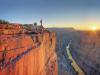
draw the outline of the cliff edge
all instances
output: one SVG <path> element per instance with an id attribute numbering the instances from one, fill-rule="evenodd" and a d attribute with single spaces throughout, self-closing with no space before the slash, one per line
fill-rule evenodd
<path id="1" fill-rule="evenodd" d="M 58 75 L 57 64 L 57 57 L 55 52 L 56 42 L 56 38 L 55 33 L 51 32 L 50 32 L 47 30 L 41 30 L 41 27 L 40 28 L 41 31 L 40 32 L 36 32 L 32 31 L 31 32 L 24 29 L 23 30 L 23 26 L 19 25 L 0 25 L 0 75 Z"/>

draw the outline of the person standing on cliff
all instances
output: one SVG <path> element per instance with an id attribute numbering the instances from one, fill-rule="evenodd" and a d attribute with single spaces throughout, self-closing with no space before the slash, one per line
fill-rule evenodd
<path id="1" fill-rule="evenodd" d="M 42 19 L 40 21 L 40 28 L 43 33 L 44 29 Z"/>
<path id="2" fill-rule="evenodd" d="M 45 28 L 43 26 L 43 22 L 41 18 L 40 22 L 41 28 Z"/>
<path id="3" fill-rule="evenodd" d="M 42 25 L 42 18 L 40 21 L 41 27 Z"/>

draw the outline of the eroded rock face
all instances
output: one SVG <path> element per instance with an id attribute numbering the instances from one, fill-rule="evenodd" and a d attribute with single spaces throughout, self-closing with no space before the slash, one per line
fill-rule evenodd
<path id="1" fill-rule="evenodd" d="M 14 34 L 12 35 L 16 34 L 23 33 L 23 26 L 20 24 L 0 24 L 0 35 L 5 34 L 7 35 Z"/>
<path id="2" fill-rule="evenodd" d="M 88 75 L 100 75 L 100 32 L 99 31 L 97 32 L 80 32 L 81 34 L 81 36 L 76 37 L 79 39 L 75 40 L 74 41 L 72 44 L 72 51 L 73 55 L 76 60 L 86 73 Z"/>
<path id="3" fill-rule="evenodd" d="M 20 34 L 16 34 L 12 35 L 14 34 L 9 35 L 5 34 L 0 34 L 0 75 L 58 75 L 57 58 L 55 51 L 56 39 L 55 33 L 48 32 L 44 31 L 45 32 L 34 34 L 24 34 L 26 33 Z"/>

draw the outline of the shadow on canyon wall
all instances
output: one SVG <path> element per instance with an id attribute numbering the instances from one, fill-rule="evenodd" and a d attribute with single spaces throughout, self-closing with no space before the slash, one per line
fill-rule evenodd
<path id="1" fill-rule="evenodd" d="M 57 38 L 57 42 L 56 49 L 58 57 L 59 69 L 59 75 L 70 75 L 72 71 L 71 70 L 73 69 L 69 70 L 70 68 L 71 67 L 66 65 L 68 65 L 68 54 L 67 56 L 65 49 L 66 51 L 66 45 L 68 44 L 69 40 L 72 40 L 72 43 L 70 49 L 71 53 L 73 57 L 77 63 L 79 65 L 86 75 L 100 75 L 100 38 L 99 40 L 100 36 L 100 31 L 82 31 L 76 30 L 72 28 L 49 28 L 50 31 L 52 31 L 56 32 Z"/>

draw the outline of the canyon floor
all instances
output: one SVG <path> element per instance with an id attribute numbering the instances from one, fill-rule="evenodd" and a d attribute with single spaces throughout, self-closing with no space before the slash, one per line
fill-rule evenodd
<path id="1" fill-rule="evenodd" d="M 56 32 L 57 37 L 57 41 L 56 50 L 58 57 L 58 61 L 59 75 L 100 75 L 100 31 L 82 31 L 76 30 L 72 28 L 49 28 L 50 31 L 52 31 Z M 80 74 L 79 69 L 77 72 L 75 69 L 71 64 L 74 62 L 69 60 L 69 56 L 66 52 L 66 47 L 69 43 L 71 39 L 71 43 L 69 49 L 71 57 L 75 60 L 75 62 L 80 68 L 82 72 Z"/>

